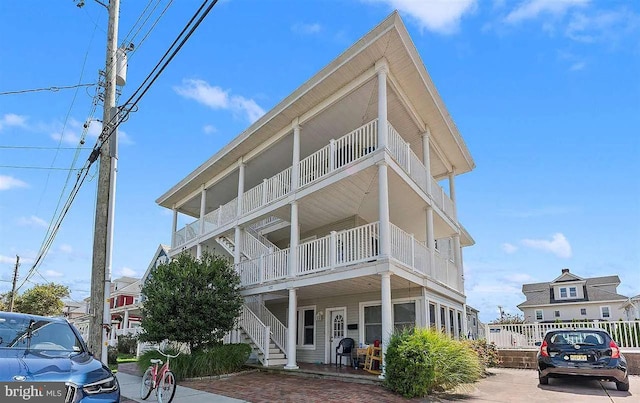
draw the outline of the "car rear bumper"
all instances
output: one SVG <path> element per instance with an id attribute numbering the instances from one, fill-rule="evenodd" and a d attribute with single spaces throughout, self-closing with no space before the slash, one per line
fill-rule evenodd
<path id="1" fill-rule="evenodd" d="M 627 376 L 627 368 L 621 365 L 615 366 L 580 366 L 564 365 L 560 366 L 550 364 L 544 365 L 539 365 L 539 375 L 543 377 L 576 376 L 589 377 L 621 382 L 625 380 Z"/>

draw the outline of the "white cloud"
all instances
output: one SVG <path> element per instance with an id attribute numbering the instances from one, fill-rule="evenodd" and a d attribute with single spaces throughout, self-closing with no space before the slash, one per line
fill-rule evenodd
<path id="1" fill-rule="evenodd" d="M 291 28 L 292 31 L 296 33 L 309 35 L 310 34 L 314 34 L 318 33 L 322 30 L 322 26 L 318 23 L 295 23 Z"/>
<path id="2" fill-rule="evenodd" d="M 31 217 L 20 217 L 18 220 L 18 225 L 25 226 L 37 226 L 45 228 L 47 228 L 49 224 L 44 220 L 34 215 L 29 216 Z"/>
<path id="3" fill-rule="evenodd" d="M 501 245 L 503 251 L 508 254 L 512 254 L 516 252 L 518 249 L 518 247 L 512 244 L 509 243 L 505 243 Z"/>
<path id="4" fill-rule="evenodd" d="M 0 119 L 0 131 L 5 127 L 25 127 L 27 118 L 26 116 L 9 113 L 4 115 Z"/>
<path id="5" fill-rule="evenodd" d="M 526 0 L 520 4 L 505 17 L 505 22 L 514 24 L 523 21 L 536 18 L 542 15 L 563 16 L 569 9 L 576 7 L 582 7 L 588 4 L 589 0 Z"/>
<path id="6" fill-rule="evenodd" d="M 488 294 L 493 295 L 497 294 L 503 296 L 506 294 L 522 295 L 521 288 L 515 285 L 502 283 L 497 283 L 495 284 L 478 284 L 472 287 L 469 294 L 475 293 L 480 294 Z"/>
<path id="7" fill-rule="evenodd" d="M 44 276 L 45 278 L 54 277 L 62 277 L 65 275 L 62 273 L 57 271 L 51 270 L 47 270 L 44 272 Z"/>
<path id="8" fill-rule="evenodd" d="M 506 276 L 505 275 L 505 280 L 511 282 L 518 284 L 530 283 L 534 281 L 533 277 L 528 274 L 522 273 L 513 273 L 515 274 L 510 274 Z"/>
<path id="9" fill-rule="evenodd" d="M 67 244 L 62 244 L 59 246 L 59 250 L 64 253 L 69 254 L 73 253 L 73 248 L 71 245 Z"/>
<path id="10" fill-rule="evenodd" d="M 16 260 L 15 256 L 11 257 L 2 255 L 0 255 L 0 264 L 14 264 Z"/>
<path id="11" fill-rule="evenodd" d="M 252 99 L 248 99 L 238 95 L 230 95 L 230 90 L 225 91 L 220 87 L 216 86 L 212 86 L 204 80 L 192 79 L 184 79 L 181 86 L 175 86 L 174 91 L 178 94 L 188 99 L 192 99 L 215 110 L 221 109 L 224 110 L 229 110 L 236 114 L 245 114 L 247 119 L 253 123 L 262 116 L 266 112 Z"/>
<path id="12" fill-rule="evenodd" d="M 14 188 L 21 188 L 28 187 L 28 184 L 20 180 L 13 177 L 4 175 L 0 175 L 0 190 L 8 190 Z"/>
<path id="13" fill-rule="evenodd" d="M 568 69 L 571 71 L 577 71 L 582 70 L 586 67 L 586 63 L 584 62 L 576 62 Z"/>
<path id="14" fill-rule="evenodd" d="M 640 27 L 640 15 L 629 10 L 623 8 L 613 11 L 599 11 L 593 12 L 589 15 L 584 13 L 577 12 L 572 15 L 565 32 L 566 36 L 573 40 L 584 43 L 594 43 L 598 42 L 605 43 L 609 45 L 616 45 L 620 38 L 625 37 L 636 37 L 630 34 L 635 31 Z"/>
<path id="15" fill-rule="evenodd" d="M 136 271 L 132 269 L 127 267 L 123 267 L 118 273 L 118 275 L 122 276 L 131 277 L 135 277 L 137 276 L 137 272 Z"/>
<path id="16" fill-rule="evenodd" d="M 410 16 L 417 21 L 421 28 L 441 34 L 452 34 L 458 31 L 461 19 L 466 14 L 473 12 L 476 8 L 477 0 L 435 0 L 427 1 L 405 0 L 363 0 L 370 3 L 376 2 L 379 3 L 385 3 L 394 9 L 398 10 L 402 13 Z"/>
<path id="17" fill-rule="evenodd" d="M 211 125 L 205 125 L 203 128 L 203 132 L 207 134 L 213 134 L 217 132 L 217 128 L 215 126 Z"/>
<path id="18" fill-rule="evenodd" d="M 521 241 L 521 244 L 530 248 L 541 250 L 552 253 L 561 258 L 570 258 L 572 255 L 572 249 L 566 237 L 561 233 L 555 233 L 553 236 L 551 241 L 542 239 L 525 239 Z"/>

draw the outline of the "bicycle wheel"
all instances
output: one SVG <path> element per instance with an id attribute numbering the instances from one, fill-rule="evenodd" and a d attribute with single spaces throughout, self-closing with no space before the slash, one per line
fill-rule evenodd
<path id="1" fill-rule="evenodd" d="M 174 396 L 176 389 L 176 384 L 175 375 L 171 371 L 167 371 L 163 376 L 157 390 L 157 397 L 158 403 L 170 403 Z"/>
<path id="2" fill-rule="evenodd" d="M 153 388 L 153 381 L 152 368 L 148 368 L 145 372 L 142 378 L 141 385 L 140 394 L 140 398 L 144 400 L 148 398 Z"/>

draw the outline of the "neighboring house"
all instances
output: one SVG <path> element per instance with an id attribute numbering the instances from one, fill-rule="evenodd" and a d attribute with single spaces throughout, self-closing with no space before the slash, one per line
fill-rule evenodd
<path id="1" fill-rule="evenodd" d="M 141 319 L 140 306 L 140 294 L 141 284 L 140 279 L 126 276 L 115 279 L 111 281 L 111 287 L 110 308 L 112 324 L 111 328 L 112 330 L 109 334 L 109 345 L 117 345 L 117 337 L 123 334 L 138 334 Z M 77 310 L 84 309 L 84 314 L 69 318 L 69 320 L 79 331 L 85 340 L 88 340 L 90 316 L 90 297 L 83 299 L 82 307 Z"/>
<path id="2" fill-rule="evenodd" d="M 546 322 L 580 320 L 588 321 L 599 320 L 609 321 L 629 319 L 624 307 L 630 299 L 617 293 L 617 288 L 620 283 L 620 279 L 617 275 L 587 278 L 582 278 L 570 272 L 566 267 L 559 277 L 550 282 L 542 283 L 524 284 L 522 290 L 527 300 L 517 306 L 523 311 L 526 322 Z"/>
<path id="3" fill-rule="evenodd" d="M 467 338 L 475 340 L 482 338 L 480 334 L 484 335 L 484 329 L 479 320 L 479 311 L 469 305 L 466 305 L 467 335 L 466 333 Z"/>
<path id="4" fill-rule="evenodd" d="M 434 326 L 455 337 L 467 335 L 462 248 L 475 242 L 458 221 L 455 178 L 476 167 L 471 156 L 423 64 L 421 58 L 398 14 L 394 13 L 159 198 L 157 203 L 174 211 L 170 257 L 185 251 L 197 257 L 208 250 L 231 258 L 241 279 L 241 293 L 246 299 L 239 322 L 242 331 L 231 335 L 232 341 L 247 340 L 258 350 L 258 357 L 264 365 L 285 365 L 286 369 L 297 369 L 297 362 L 335 362 L 335 350 L 342 338 L 353 338 L 357 345 L 382 341 L 383 352 L 394 329 L 417 326 Z M 179 213 L 194 220 L 183 228 L 177 229 Z"/>
<path id="5" fill-rule="evenodd" d="M 73 323 L 73 321 L 86 316 L 88 312 L 88 306 L 86 300 L 81 302 L 73 301 L 69 300 L 64 302 L 63 315 L 68 320 Z"/>

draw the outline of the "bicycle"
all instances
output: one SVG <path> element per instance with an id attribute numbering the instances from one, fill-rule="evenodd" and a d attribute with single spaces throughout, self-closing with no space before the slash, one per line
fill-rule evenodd
<path id="1" fill-rule="evenodd" d="M 180 353 L 173 355 L 165 353 L 158 348 L 156 349 L 158 352 L 167 358 L 166 364 L 160 359 L 150 359 L 151 364 L 142 377 L 140 395 L 141 399 L 146 400 L 154 389 L 156 390 L 156 395 L 158 403 L 170 403 L 175 395 L 176 385 L 176 379 L 174 374 L 170 369 L 169 363 L 171 358 L 176 358 Z M 159 368 L 160 364 L 163 366 Z"/>

